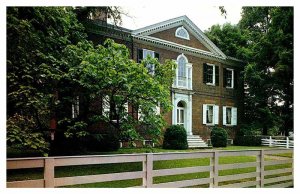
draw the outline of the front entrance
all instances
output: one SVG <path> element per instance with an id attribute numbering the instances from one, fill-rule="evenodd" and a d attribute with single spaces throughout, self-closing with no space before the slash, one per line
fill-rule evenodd
<path id="1" fill-rule="evenodd" d="M 184 127 L 186 129 L 187 133 L 187 135 L 192 135 L 192 96 L 187 94 L 185 94 L 173 93 L 172 96 L 173 111 L 172 112 L 172 124 L 176 125 L 180 125 Z"/>
<path id="2" fill-rule="evenodd" d="M 179 103 L 178 101 L 177 108 L 177 125 L 180 125 L 184 127 L 185 128 L 186 128 L 185 125 L 185 109 L 184 102 L 180 101 Z"/>

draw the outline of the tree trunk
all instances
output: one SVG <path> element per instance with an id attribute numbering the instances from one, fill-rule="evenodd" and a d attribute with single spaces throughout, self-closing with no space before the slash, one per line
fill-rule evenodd
<path id="1" fill-rule="evenodd" d="M 268 129 L 265 125 L 263 128 L 263 133 L 262 131 L 263 134 L 261 135 L 268 135 Z"/>

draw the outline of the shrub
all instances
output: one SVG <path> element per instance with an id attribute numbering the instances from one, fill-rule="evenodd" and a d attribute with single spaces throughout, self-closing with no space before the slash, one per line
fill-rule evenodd
<path id="1" fill-rule="evenodd" d="M 234 141 L 234 145 L 241 146 L 261 146 L 261 136 L 254 136 L 252 135 L 244 136 L 239 135 L 235 137 Z"/>
<path id="2" fill-rule="evenodd" d="M 216 127 L 212 129 L 211 134 L 211 142 L 214 148 L 215 147 L 226 147 L 227 145 L 227 138 L 228 136 L 226 130 L 224 128 L 220 128 Z"/>
<path id="3" fill-rule="evenodd" d="M 163 147 L 165 149 L 188 149 L 187 136 L 186 130 L 182 126 L 178 125 L 172 125 L 166 129 L 164 136 Z"/>

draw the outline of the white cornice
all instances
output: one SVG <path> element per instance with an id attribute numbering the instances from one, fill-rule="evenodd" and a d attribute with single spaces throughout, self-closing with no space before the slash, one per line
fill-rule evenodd
<path id="1" fill-rule="evenodd" d="M 209 39 L 187 16 L 186 15 L 178 17 L 155 24 L 142 28 L 132 31 L 132 35 L 136 37 L 139 36 L 147 36 L 154 33 L 169 29 L 181 25 L 188 29 L 202 44 L 208 48 L 211 52 L 221 56 L 222 58 L 226 58 L 226 55 L 211 41 Z"/>
<path id="2" fill-rule="evenodd" d="M 229 65 L 234 66 L 240 66 L 241 68 L 241 61 L 239 60 L 234 60 L 231 56 L 230 58 L 230 62 L 227 57 L 223 57 L 214 53 L 194 48 L 168 41 L 153 37 L 147 36 L 133 36 L 134 40 L 137 42 L 144 44 L 155 46 L 159 48 L 167 49 L 172 51 L 179 52 L 187 53 L 194 56 L 216 61 Z"/>

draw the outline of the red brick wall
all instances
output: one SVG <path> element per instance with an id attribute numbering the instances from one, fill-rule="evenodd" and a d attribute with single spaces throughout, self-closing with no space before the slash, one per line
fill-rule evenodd
<path id="1" fill-rule="evenodd" d="M 214 104 L 219 105 L 219 126 L 226 128 L 230 137 L 233 137 L 235 133 L 239 126 L 243 109 L 242 104 L 243 99 L 240 98 L 241 88 L 242 84 L 238 84 L 240 88 L 236 89 L 228 89 L 223 87 L 223 67 L 227 67 L 229 66 L 216 61 L 204 59 L 199 57 L 192 56 L 188 54 L 185 54 L 188 60 L 193 66 L 193 79 L 192 77 L 193 85 L 193 92 L 195 92 L 192 97 L 192 126 L 193 134 L 199 135 L 205 139 L 208 139 L 210 135 L 210 127 L 202 124 L 203 123 L 202 106 L 204 104 Z M 219 86 L 210 86 L 203 83 L 203 63 L 210 63 L 215 64 L 219 66 Z M 134 43 L 134 60 L 138 59 L 137 58 L 137 48 L 153 50 L 160 54 L 160 62 L 163 63 L 167 59 L 177 59 L 178 55 L 183 54 L 165 49 L 160 48 L 139 43 Z M 222 126 L 223 120 L 222 106 L 233 106 L 238 108 L 238 126 L 232 127 L 228 127 Z M 168 124 L 171 125 L 172 123 L 172 112 L 169 112 L 164 116 Z"/>

